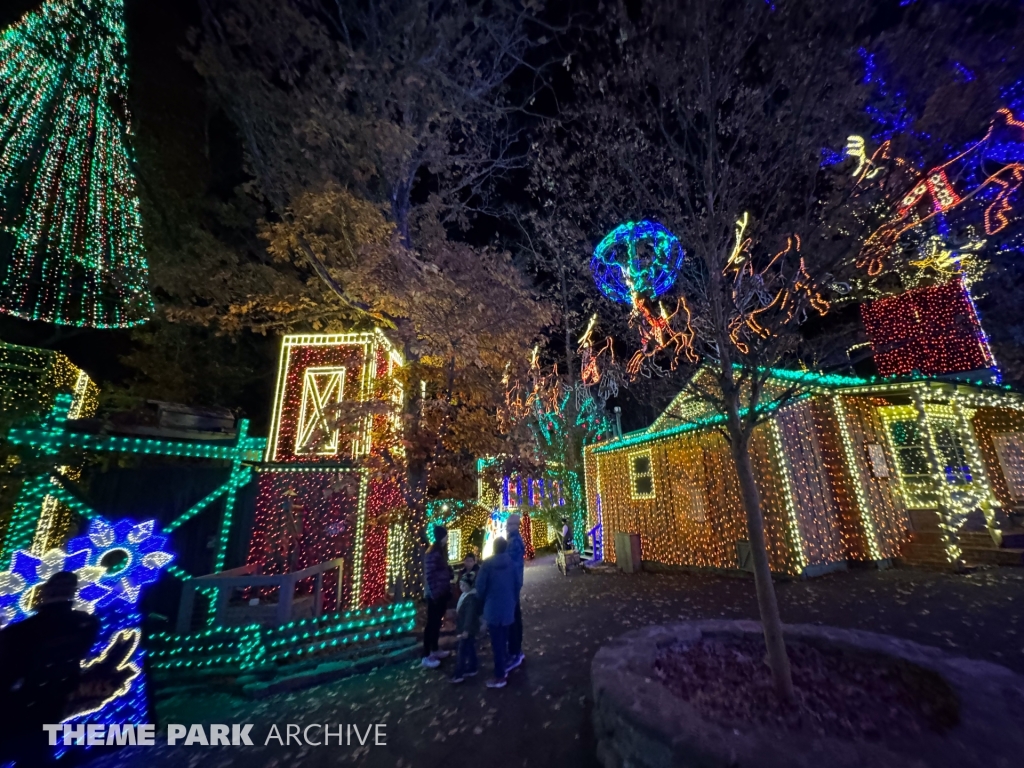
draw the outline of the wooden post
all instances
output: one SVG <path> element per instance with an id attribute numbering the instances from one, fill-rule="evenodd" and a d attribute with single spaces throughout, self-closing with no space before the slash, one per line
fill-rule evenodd
<path id="1" fill-rule="evenodd" d="M 214 615 L 214 624 L 217 626 L 223 626 L 224 622 L 224 615 L 233 590 L 232 586 L 220 586 L 216 588 L 216 597 Z"/>
<path id="2" fill-rule="evenodd" d="M 191 627 L 191 623 L 194 606 L 194 602 L 196 587 L 194 581 L 185 581 L 182 586 L 182 591 L 179 606 L 176 628 L 176 633 L 180 635 L 189 634 Z"/>
<path id="3" fill-rule="evenodd" d="M 342 590 L 343 586 L 342 579 L 342 564 L 340 561 L 336 567 L 337 574 L 336 585 L 336 594 L 335 611 L 341 612 L 342 608 Z"/>
<path id="4" fill-rule="evenodd" d="M 291 616 L 295 585 L 295 581 L 291 574 L 286 574 L 282 580 L 279 589 L 279 598 L 277 622 L 280 627 L 290 622 Z"/>
<path id="5" fill-rule="evenodd" d="M 316 574 L 314 590 L 314 602 L 313 611 L 314 617 L 318 617 L 321 615 L 323 606 L 323 572 Z"/>

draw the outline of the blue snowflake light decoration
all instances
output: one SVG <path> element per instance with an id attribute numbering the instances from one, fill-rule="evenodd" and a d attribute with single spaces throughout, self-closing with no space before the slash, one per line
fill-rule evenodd
<path id="1" fill-rule="evenodd" d="M 68 554 L 59 550 L 52 550 L 40 556 L 36 556 L 27 551 L 19 550 L 13 553 L 10 570 L 0 572 L 0 628 L 23 618 L 32 611 L 27 601 L 35 587 L 46 581 L 50 576 L 61 571 L 73 571 L 79 574 L 81 585 L 75 607 L 91 612 L 98 597 L 95 590 L 90 589 L 98 577 L 96 573 L 87 570 L 89 551 L 79 551 Z"/>
<path id="2" fill-rule="evenodd" d="M 65 551 L 55 549 L 38 556 L 24 550 L 14 552 L 9 570 L 0 572 L 0 627 L 22 619 L 31 613 L 31 606 L 26 602 L 32 590 L 60 571 L 73 571 L 80 578 L 75 607 L 92 613 L 111 606 L 135 607 L 143 586 L 156 580 L 160 571 L 173 560 L 173 555 L 164 550 L 168 537 L 155 533 L 155 521 L 148 521 L 137 524 L 129 519 L 112 524 L 98 518 L 91 522 L 87 535 L 69 541 Z"/>
<path id="3" fill-rule="evenodd" d="M 90 651 L 86 667 L 103 662 L 118 642 L 127 646 L 126 656 L 118 658 L 124 686 L 98 704 L 69 718 L 66 722 L 144 723 L 147 716 L 144 652 L 140 644 L 142 619 L 137 607 L 143 587 L 155 581 L 161 572 L 173 559 L 173 554 L 166 551 L 167 537 L 158 533 L 153 520 L 137 523 L 129 519 L 112 523 L 96 517 L 91 522 L 86 535 L 68 541 L 65 551 L 55 549 L 38 556 L 23 550 L 13 553 L 9 570 L 0 571 L 0 626 L 25 619 L 32 611 L 29 597 L 33 589 L 59 571 L 73 571 L 80 577 L 75 607 L 96 614 L 100 622 L 100 631 L 96 642 Z M 67 751 L 68 747 L 58 746 L 54 753 L 58 756 Z"/>
<path id="4" fill-rule="evenodd" d="M 595 249 L 591 262 L 591 268 L 597 288 L 609 298 L 620 303 L 631 304 L 634 292 L 652 299 L 665 293 L 673 286 L 684 261 L 685 253 L 677 237 L 657 222 L 644 220 L 639 222 L 627 222 L 617 227 L 604 237 Z"/>
<path id="5" fill-rule="evenodd" d="M 171 562 L 173 555 L 165 550 L 168 537 L 155 533 L 155 520 L 136 524 L 130 520 L 120 520 L 113 524 L 97 518 L 92 521 L 86 535 L 71 540 L 67 545 L 70 552 L 89 551 L 89 564 L 103 568 L 103 574 L 97 584 L 108 592 L 96 599 L 97 606 L 103 608 L 121 600 L 133 605 L 137 603 L 142 587 L 155 581 L 163 568 Z"/>

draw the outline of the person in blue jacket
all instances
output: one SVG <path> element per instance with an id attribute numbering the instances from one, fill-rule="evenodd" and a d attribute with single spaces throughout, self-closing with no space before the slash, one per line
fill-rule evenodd
<path id="1" fill-rule="evenodd" d="M 524 656 L 522 652 L 523 626 L 520 599 L 520 593 L 523 582 L 525 554 L 525 544 L 520 532 L 521 520 L 519 514 L 510 514 L 507 521 L 508 554 L 518 572 L 519 591 L 517 591 L 513 623 L 509 631 L 508 656 L 508 672 L 520 666 L 524 660 Z"/>
<path id="2" fill-rule="evenodd" d="M 507 553 L 508 543 L 504 538 L 496 538 L 493 547 L 494 555 L 485 560 L 477 578 L 476 587 L 478 598 L 483 606 L 483 616 L 488 628 L 494 657 L 494 677 L 485 683 L 488 688 L 505 688 L 508 665 L 507 653 L 509 629 L 514 621 L 516 598 L 521 587 L 521 574 Z"/>

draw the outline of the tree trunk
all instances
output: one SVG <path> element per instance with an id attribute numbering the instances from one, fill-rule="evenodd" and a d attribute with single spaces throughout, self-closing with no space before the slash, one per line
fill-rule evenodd
<path id="1" fill-rule="evenodd" d="M 430 533 L 426 531 L 426 502 L 429 478 L 428 457 L 420 454 L 421 442 L 425 425 L 423 415 L 424 401 L 418 377 L 411 374 L 406 384 L 410 395 L 403 400 L 403 437 L 413 449 L 407 452 L 404 476 L 404 496 L 409 515 L 406 520 L 407 541 L 411 550 L 408 562 L 408 578 L 402 586 L 407 594 L 422 594 L 423 580 L 422 568 L 427 539 Z M 403 352 L 409 371 L 416 371 L 420 358 L 407 340 L 416 337 L 405 328 L 401 328 L 406 331 Z"/>
<path id="2" fill-rule="evenodd" d="M 737 397 L 727 397 L 728 425 L 732 453 L 739 479 L 740 493 L 746 516 L 759 610 L 770 666 L 777 695 L 786 703 L 794 700 L 794 692 L 790 666 L 786 650 L 775 590 L 770 571 L 759 493 L 749 451 L 749 435 L 742 425 L 738 410 Z"/>
<path id="3" fill-rule="evenodd" d="M 408 461 L 406 473 L 407 490 L 406 501 L 409 508 L 410 515 L 407 521 L 407 533 L 411 541 L 408 580 L 403 586 L 407 594 L 421 594 L 423 585 L 422 565 L 428 537 L 426 513 L 426 496 L 428 476 L 426 461 L 418 459 Z"/>

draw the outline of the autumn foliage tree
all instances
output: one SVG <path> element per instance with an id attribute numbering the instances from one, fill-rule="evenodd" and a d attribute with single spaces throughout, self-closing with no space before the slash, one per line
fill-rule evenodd
<path id="1" fill-rule="evenodd" d="M 392 2 L 204 0 L 201 29 L 195 32 L 190 56 L 243 139 L 251 193 L 266 204 L 266 216 L 259 232 L 270 258 L 229 269 L 196 300 L 172 310 L 176 320 L 212 323 L 227 331 L 249 329 L 264 333 L 300 329 L 384 328 L 403 353 L 404 409 L 400 460 L 396 451 L 391 469 L 399 473 L 415 535 L 421 535 L 427 497 L 473 495 L 473 459 L 500 446 L 494 415 L 504 394 L 501 379 L 507 360 L 525 355 L 550 315 L 506 252 L 453 237 L 487 206 L 491 181 L 524 163 L 503 84 L 527 53 L 529 12 L 513 3 L 497 3 L 484 15 L 471 3 Z"/>

